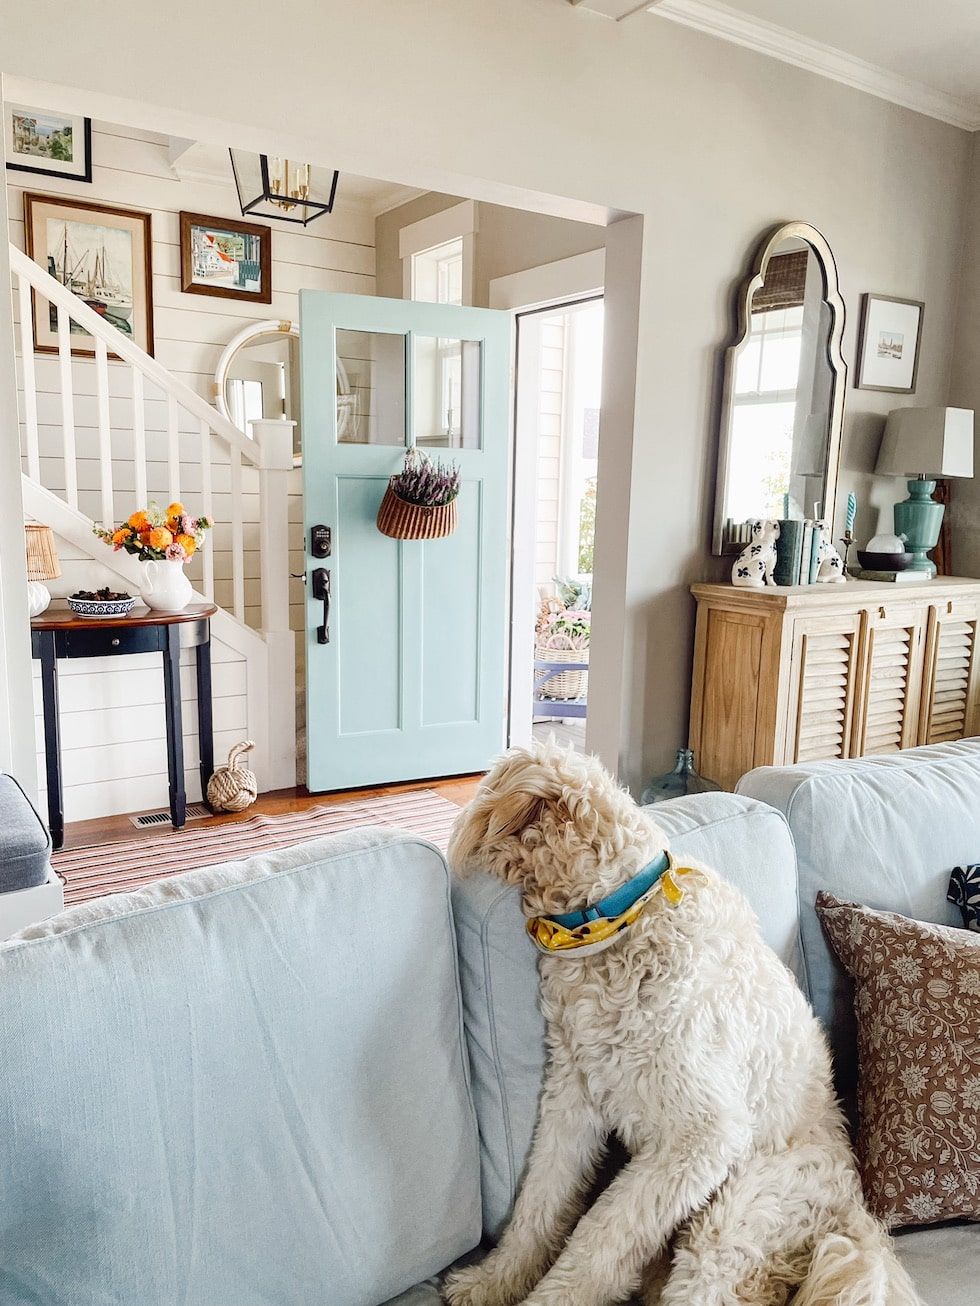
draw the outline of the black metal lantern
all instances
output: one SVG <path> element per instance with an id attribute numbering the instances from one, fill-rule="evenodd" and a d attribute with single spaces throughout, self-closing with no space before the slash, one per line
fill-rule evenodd
<path id="1" fill-rule="evenodd" d="M 250 214 L 304 225 L 333 209 L 339 177 L 339 171 L 314 167 L 282 156 L 257 155 L 247 151 L 230 149 L 230 155 L 243 217 Z"/>

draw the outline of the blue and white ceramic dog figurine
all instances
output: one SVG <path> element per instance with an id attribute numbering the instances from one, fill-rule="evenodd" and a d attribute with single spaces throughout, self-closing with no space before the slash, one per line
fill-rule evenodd
<path id="1" fill-rule="evenodd" d="M 774 585 L 774 571 L 776 563 L 776 544 L 780 531 L 778 522 L 758 519 L 751 523 L 751 541 L 735 561 L 732 570 L 732 584 L 737 587 L 761 588 L 766 585 Z"/>

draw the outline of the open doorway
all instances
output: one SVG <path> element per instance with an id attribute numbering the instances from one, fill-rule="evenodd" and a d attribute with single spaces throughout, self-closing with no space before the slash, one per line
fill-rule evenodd
<path id="1" fill-rule="evenodd" d="M 515 526 L 513 564 L 515 615 L 512 662 L 529 661 L 529 677 L 514 665 L 512 695 L 529 689 L 529 702 L 512 701 L 511 739 L 519 743 L 521 736 L 542 739 L 552 736 L 582 752 L 585 748 L 591 635 L 595 509 L 597 488 L 604 318 L 603 295 L 591 294 L 517 314 L 515 429 Z M 530 650 L 520 625 L 530 616 L 532 626 Z"/>

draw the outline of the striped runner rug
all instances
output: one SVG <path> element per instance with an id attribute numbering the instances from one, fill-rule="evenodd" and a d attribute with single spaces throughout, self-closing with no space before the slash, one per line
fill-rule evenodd
<path id="1" fill-rule="evenodd" d="M 461 808 L 432 790 L 420 790 L 308 808 L 299 812 L 276 815 L 259 815 L 239 821 L 197 826 L 57 852 L 52 859 L 54 867 L 65 879 L 65 906 L 117 892 L 125 892 L 185 871 L 235 860 L 313 840 L 323 836 L 368 825 L 393 827 L 419 835 L 445 851 L 454 820 Z"/>

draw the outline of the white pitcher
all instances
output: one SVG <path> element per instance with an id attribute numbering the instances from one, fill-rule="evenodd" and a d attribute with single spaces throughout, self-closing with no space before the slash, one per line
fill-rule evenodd
<path id="1" fill-rule="evenodd" d="M 140 595 L 143 601 L 150 609 L 167 612 L 181 611 L 190 601 L 193 593 L 191 584 L 184 573 L 182 562 L 177 560 L 149 560 L 142 563 L 143 573 L 143 582 L 140 588 Z"/>

